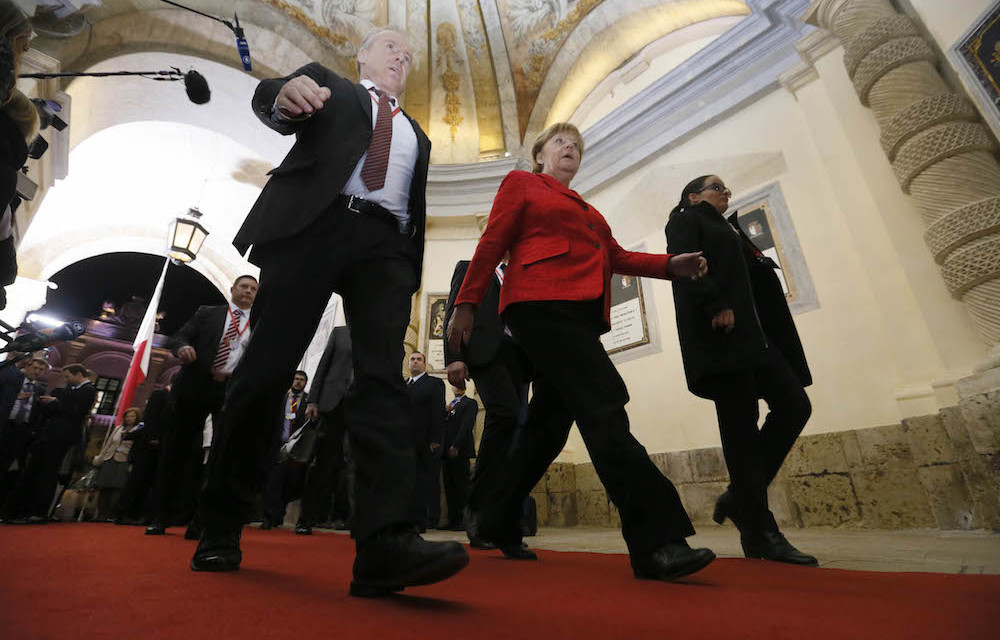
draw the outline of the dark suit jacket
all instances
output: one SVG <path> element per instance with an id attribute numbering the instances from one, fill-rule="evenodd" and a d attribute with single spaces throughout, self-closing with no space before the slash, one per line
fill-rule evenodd
<path id="1" fill-rule="evenodd" d="M 314 376 L 311 388 L 311 402 L 317 404 L 321 413 L 328 413 L 334 410 L 343 399 L 353 381 L 353 369 L 352 350 L 349 327 L 344 326 L 333 328 Z"/>
<path id="2" fill-rule="evenodd" d="M 369 92 L 363 85 L 346 80 L 314 61 L 300 68 L 287 77 L 265 80 L 259 84 L 252 101 L 254 111 L 264 124 L 284 135 L 295 134 L 298 139 L 281 164 L 269 173 L 270 178 L 233 242 L 242 255 L 251 244 L 262 244 L 297 235 L 306 229 L 327 210 L 343 189 L 372 139 L 372 106 Z M 288 81 L 300 75 L 306 75 L 331 90 L 331 96 L 322 109 L 304 121 L 279 125 L 271 122 L 271 110 L 281 87 Z M 414 230 L 412 238 L 417 257 L 416 266 L 418 289 L 422 265 L 426 209 L 425 192 L 431 143 L 417 123 L 403 112 L 411 123 L 417 137 L 418 155 L 411 183 L 409 210 Z"/>
<path id="3" fill-rule="evenodd" d="M 81 437 L 83 420 L 90 413 L 95 401 L 97 391 L 93 384 L 88 382 L 76 389 L 67 386 L 53 390 L 50 395 L 54 396 L 57 400 L 45 406 L 44 420 L 38 437 L 43 440 L 71 440 L 75 443 L 79 441 Z"/>
<path id="4" fill-rule="evenodd" d="M 453 446 L 459 451 L 459 457 L 472 458 L 476 456 L 473 431 L 478 409 L 478 403 L 473 399 L 464 395 L 445 416 L 445 424 L 444 428 L 445 434 L 441 449 L 445 452 Z"/>
<path id="5" fill-rule="evenodd" d="M 186 399 L 199 396 L 207 390 L 213 388 L 212 367 L 222 336 L 228 312 L 229 304 L 214 306 L 201 306 L 186 324 L 169 338 L 166 345 L 176 357 L 181 346 L 192 346 L 197 354 L 197 360 L 183 365 L 172 387 L 172 393 L 177 397 Z"/>
<path id="6" fill-rule="evenodd" d="M 0 433 L 9 418 L 10 413 L 22 386 L 24 379 L 24 375 L 22 371 L 12 364 L 0 368 Z"/>
<path id="7" fill-rule="evenodd" d="M 462 353 L 458 354 L 452 353 L 448 346 L 447 333 L 443 338 L 446 365 L 461 359 L 471 368 L 487 364 L 494 359 L 504 338 L 504 324 L 498 313 L 501 284 L 495 273 L 476 311 L 473 330 L 468 344 L 463 346 Z M 462 286 L 470 261 L 464 260 L 457 263 L 453 274 L 444 325 L 447 326 L 454 311 L 455 301 Z"/>
<path id="8" fill-rule="evenodd" d="M 292 434 L 304 424 L 306 420 L 306 408 L 309 401 L 309 393 L 303 390 L 301 399 L 297 407 L 296 416 L 291 425 L 289 431 L 289 436 Z M 287 392 L 282 398 L 282 411 L 280 423 L 283 423 L 285 405 L 287 402 Z"/>
<path id="9" fill-rule="evenodd" d="M 425 452 L 430 453 L 429 444 L 434 443 L 441 443 L 443 435 L 443 425 L 445 410 L 445 387 L 442 380 L 425 373 L 420 379 L 406 387 L 410 397 L 410 425 L 414 446 L 417 452 L 421 454 Z"/>

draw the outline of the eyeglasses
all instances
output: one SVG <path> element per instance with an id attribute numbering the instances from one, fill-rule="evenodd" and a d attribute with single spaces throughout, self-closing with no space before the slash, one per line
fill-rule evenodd
<path id="1" fill-rule="evenodd" d="M 707 190 L 712 190 L 721 193 L 728 193 L 730 196 L 732 192 L 730 189 L 720 184 L 716 183 L 711 184 L 707 185 L 698 191 L 700 193 Z"/>

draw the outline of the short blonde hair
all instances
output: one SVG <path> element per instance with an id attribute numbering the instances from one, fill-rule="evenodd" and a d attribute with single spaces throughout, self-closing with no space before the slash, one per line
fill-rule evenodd
<path id="1" fill-rule="evenodd" d="M 582 160 L 584 150 L 584 143 L 582 135 L 576 126 L 567 122 L 560 122 L 552 124 L 548 127 L 537 136 L 533 144 L 531 154 L 531 161 L 533 169 L 533 173 L 541 173 L 542 167 L 538 164 L 536 159 L 538 154 L 549 140 L 557 134 L 568 132 L 574 134 L 577 138 L 579 142 L 579 151 Z"/>

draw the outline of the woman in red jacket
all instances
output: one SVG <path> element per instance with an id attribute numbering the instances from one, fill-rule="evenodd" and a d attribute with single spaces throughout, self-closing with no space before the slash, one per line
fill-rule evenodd
<path id="1" fill-rule="evenodd" d="M 505 178 L 496 197 L 488 223 L 467 272 L 448 330 L 450 347 L 455 353 L 472 328 L 474 312 L 505 252 L 511 253 L 500 295 L 500 310 L 504 321 L 537 370 L 527 420 L 506 467 L 507 491 L 497 503 L 484 507 L 478 518 L 481 536 L 497 545 L 509 557 L 535 559 L 534 553 L 520 550 L 521 534 L 516 526 L 521 505 L 558 453 L 543 445 L 557 435 L 546 432 L 567 421 L 549 418 L 569 413 L 575 420 L 608 495 L 618 509 L 636 577 L 669 581 L 702 569 L 716 557 L 709 549 L 691 549 L 684 539 L 695 532 L 674 487 L 650 461 L 644 448 L 630 433 L 626 411 L 628 391 L 598 337 L 610 329 L 610 280 L 612 273 L 660 278 L 701 277 L 708 269 L 699 252 L 674 256 L 628 252 L 617 244 L 604 217 L 568 186 L 578 170 L 584 147 L 578 129 L 569 123 L 556 123 L 543 132 L 532 147 L 534 172 L 513 171 Z"/>

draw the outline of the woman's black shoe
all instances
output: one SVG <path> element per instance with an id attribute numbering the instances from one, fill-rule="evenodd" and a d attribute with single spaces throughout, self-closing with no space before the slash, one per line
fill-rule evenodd
<path id="1" fill-rule="evenodd" d="M 717 557 L 711 550 L 703 548 L 693 549 L 685 543 L 669 543 L 645 557 L 632 557 L 631 562 L 635 577 L 641 579 L 649 579 L 666 581 L 675 580 L 694 573 L 704 568 Z"/>
<path id="2" fill-rule="evenodd" d="M 733 494 L 727 490 L 717 500 L 713 514 L 713 520 L 720 525 L 724 524 L 725 519 L 730 519 L 737 528 L 740 528 L 739 518 L 737 514 L 736 502 Z"/>
<path id="3" fill-rule="evenodd" d="M 791 564 L 806 566 L 817 566 L 818 562 L 816 558 L 797 549 L 779 532 L 766 531 L 761 533 L 742 535 L 741 542 L 746 558 L 757 559 L 762 559 Z"/>
<path id="4" fill-rule="evenodd" d="M 145 535 L 165 535 L 165 526 L 159 523 L 154 523 L 149 526 L 145 530 Z"/>
<path id="5" fill-rule="evenodd" d="M 295 535 L 312 535 L 312 527 L 307 525 L 302 524 L 298 524 L 295 528 Z"/>

